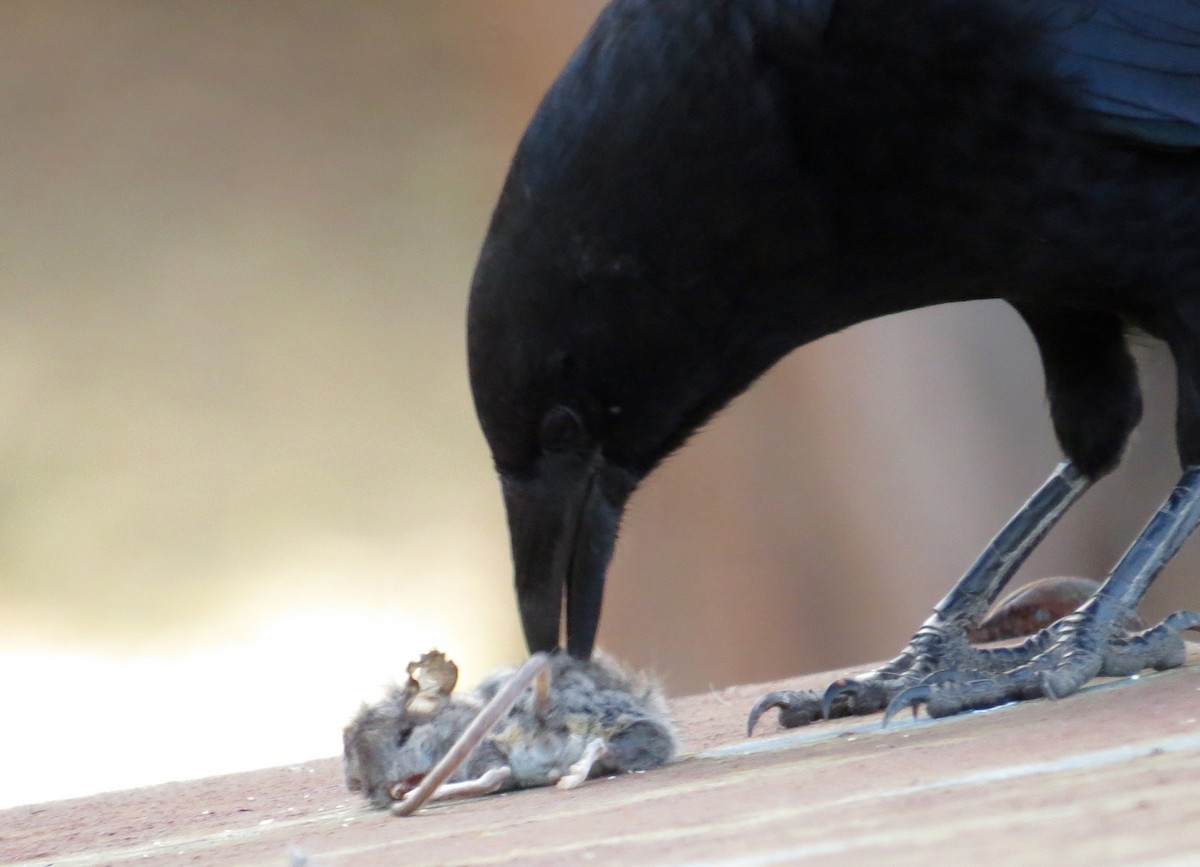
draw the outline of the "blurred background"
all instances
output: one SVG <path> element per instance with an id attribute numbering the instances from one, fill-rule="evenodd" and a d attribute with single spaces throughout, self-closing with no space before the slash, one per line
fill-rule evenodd
<path id="1" fill-rule="evenodd" d="M 596 0 L 405 0 L 401 2 L 24 2 L 7 2 L 0 39 L 0 681 L 0 806 L 337 754 L 343 722 L 422 651 L 437 645 L 461 663 L 463 685 L 522 656 L 499 493 L 470 403 L 463 349 L 463 309 L 475 255 L 514 146 L 539 98 L 602 4 Z M 633 499 L 610 577 L 600 644 L 629 662 L 657 670 L 674 696 L 875 659 L 894 653 L 987 541 L 1059 460 L 1045 411 L 1037 353 L 1015 316 L 997 303 L 913 312 L 860 326 L 794 353 L 654 475 Z M 1149 409 L 1124 468 L 1090 495 L 1032 559 L 1021 580 L 1061 573 L 1101 577 L 1173 484 L 1171 365 L 1160 348 L 1139 348 Z M 1152 615 L 1200 601 L 1190 582 L 1200 551 L 1194 544 L 1172 566 L 1145 609 Z"/>

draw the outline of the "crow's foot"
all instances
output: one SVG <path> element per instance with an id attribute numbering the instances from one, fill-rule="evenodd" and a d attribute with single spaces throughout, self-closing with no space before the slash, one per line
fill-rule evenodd
<path id="1" fill-rule="evenodd" d="M 781 725 L 788 728 L 801 726 L 823 718 L 820 696 L 813 690 L 795 691 L 773 691 L 761 697 L 751 709 L 747 724 L 747 736 L 751 736 L 758 720 L 764 712 L 773 708 L 779 708 L 779 721 Z"/>
<path id="2" fill-rule="evenodd" d="M 748 721 L 748 735 L 766 710 L 779 708 L 779 723 L 786 728 L 801 726 L 817 720 L 872 713 L 885 709 L 893 697 L 938 672 L 955 671 L 1002 671 L 1013 666 L 1018 653 L 1025 652 L 1030 659 L 1038 650 L 1023 650 L 1025 645 L 1015 648 L 980 649 L 970 646 L 965 627 L 948 623 L 935 617 L 922 626 L 901 654 L 880 668 L 856 676 L 835 681 L 822 694 L 812 691 L 782 691 L 766 694 L 752 708 Z M 997 654 L 1003 654 L 1004 659 L 996 659 Z"/>
<path id="3" fill-rule="evenodd" d="M 1176 612 L 1152 628 L 1131 632 L 1096 616 L 1100 607 L 1094 599 L 1078 611 L 1036 634 L 1019 647 L 977 650 L 979 654 L 992 657 L 989 663 L 1010 655 L 1019 663 L 1000 672 L 990 665 L 982 669 L 933 672 L 918 683 L 906 687 L 892 698 L 885 713 L 884 724 L 905 708 L 911 708 L 915 716 L 921 704 L 932 717 L 948 716 L 967 710 L 994 707 L 1001 704 L 1038 697 L 1063 698 L 1079 690 L 1089 680 L 1098 676 L 1127 676 L 1148 668 L 1163 670 L 1183 665 L 1187 651 L 1179 632 L 1200 628 L 1200 612 Z M 1032 648 L 1043 648 L 1027 659 Z"/>
<path id="4" fill-rule="evenodd" d="M 821 694 L 810 690 L 772 692 L 762 697 L 753 707 L 748 718 L 748 735 L 766 711 L 778 707 L 780 725 L 788 729 L 819 720 L 884 711 L 898 694 L 917 687 L 930 688 L 939 684 L 987 681 L 988 677 L 1017 669 L 1045 653 L 1059 639 L 1060 620 L 1075 610 L 1100 585 L 1087 579 L 1055 577 L 1041 580 L 1020 588 L 996 605 L 978 628 L 965 622 L 965 618 L 951 619 L 935 615 L 921 627 L 905 649 L 894 660 L 872 671 L 835 681 Z M 1025 642 L 1005 647 L 975 647 L 972 642 L 1027 635 Z M 1116 618 L 1126 633 L 1143 632 L 1145 624 L 1132 612 Z M 1119 642 L 1127 639 L 1113 639 L 1110 655 L 1115 666 Z M 1043 629 L 1037 627 L 1049 623 L 1053 626 Z"/>

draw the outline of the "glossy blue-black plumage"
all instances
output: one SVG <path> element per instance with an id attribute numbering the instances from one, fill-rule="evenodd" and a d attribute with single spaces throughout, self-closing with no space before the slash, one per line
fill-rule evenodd
<path id="1" fill-rule="evenodd" d="M 1071 466 L 1091 480 L 1113 469 L 1141 412 L 1140 391 L 1124 333 L 1134 327 L 1168 343 L 1179 368 L 1177 447 L 1184 464 L 1200 464 L 1200 197 L 1200 95 L 1193 69 L 1196 3 L 1045 0 L 613 0 L 541 103 L 515 155 L 476 269 L 468 314 L 468 350 L 475 407 L 503 482 L 523 624 L 531 651 L 555 648 L 564 604 L 570 652 L 586 657 L 594 639 L 605 572 L 624 503 L 638 482 L 718 410 L 788 352 L 826 334 L 887 313 L 954 301 L 996 297 L 1010 303 L 1028 324 L 1042 358 L 1053 425 Z"/>
<path id="2" fill-rule="evenodd" d="M 1048 42 L 1058 54 L 1057 69 L 1081 82 L 1084 102 L 1107 131 L 1148 143 L 1171 147 L 1200 147 L 1200 3 L 1193 0 L 1075 0 L 1011 0 L 1011 6 L 1029 11 L 1045 23 Z"/>

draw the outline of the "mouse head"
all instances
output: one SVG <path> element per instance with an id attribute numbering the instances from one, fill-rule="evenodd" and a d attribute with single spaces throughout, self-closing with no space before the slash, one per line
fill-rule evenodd
<path id="1" fill-rule="evenodd" d="M 343 762 L 346 784 L 353 791 L 360 791 L 377 806 L 385 806 L 401 797 L 418 783 L 456 739 L 463 721 L 469 719 L 476 709 L 464 702 L 456 703 L 452 696 L 458 673 L 456 664 L 434 649 L 407 666 L 408 679 L 403 686 L 393 686 L 385 699 L 376 705 L 364 707 L 345 729 Z"/>

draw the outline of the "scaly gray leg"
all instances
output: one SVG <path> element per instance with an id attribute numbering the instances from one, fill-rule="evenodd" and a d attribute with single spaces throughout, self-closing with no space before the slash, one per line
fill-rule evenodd
<path id="1" fill-rule="evenodd" d="M 1105 584 L 1080 608 L 1026 643 L 1044 648 L 1027 661 L 1004 673 L 986 673 L 948 678 L 936 675 L 899 693 L 889 704 L 884 723 L 902 708 L 926 705 L 931 716 L 937 717 L 1043 695 L 1056 698 L 1072 694 L 1095 676 L 1123 676 L 1148 668 L 1161 670 L 1182 665 L 1186 652 L 1179 632 L 1200 627 L 1200 613 L 1178 611 L 1153 628 L 1130 634 L 1121 628 L 1122 621 L 1133 611 L 1158 574 L 1200 522 L 1200 466 L 1186 469 L 1173 492 L 1115 567 Z"/>
<path id="2" fill-rule="evenodd" d="M 942 601 L 899 655 L 877 670 L 831 684 L 822 697 L 813 691 L 782 691 L 765 694 L 751 709 L 747 729 L 750 735 L 763 712 L 778 707 L 780 724 L 788 728 L 803 725 L 817 719 L 869 713 L 883 709 L 892 697 L 936 671 L 969 669 L 974 671 L 990 663 L 987 657 L 979 657 L 967 641 L 966 632 L 979 622 L 1021 564 L 1065 512 L 1089 488 L 1092 481 L 1069 461 L 1061 463 L 1050 477 L 1005 526 L 979 558 Z"/>

